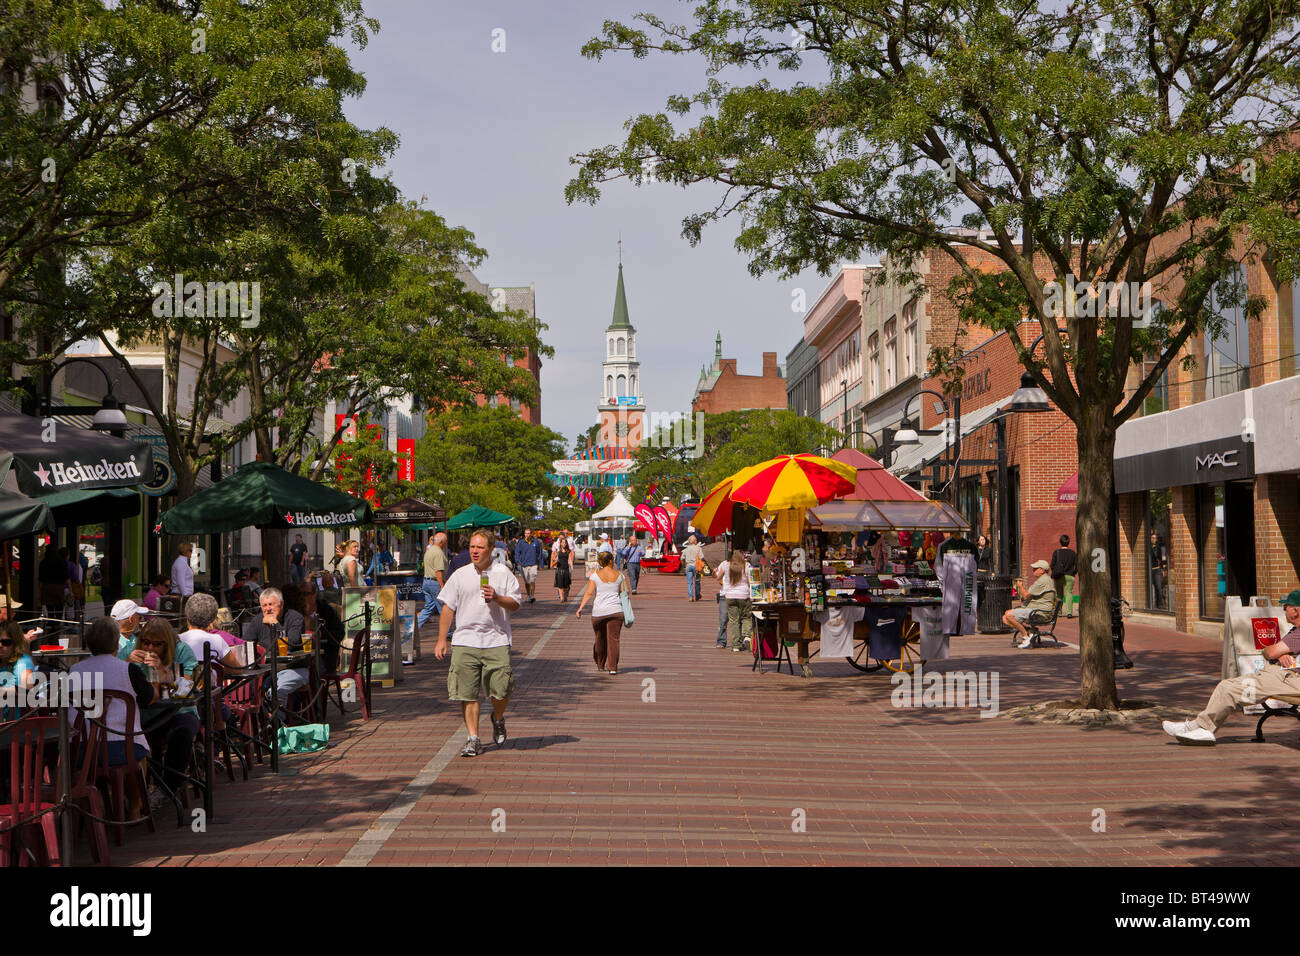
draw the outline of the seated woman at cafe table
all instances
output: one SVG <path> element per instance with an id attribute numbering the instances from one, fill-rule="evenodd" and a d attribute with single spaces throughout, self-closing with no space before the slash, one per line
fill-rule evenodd
<path id="1" fill-rule="evenodd" d="M 151 587 L 144 597 L 142 603 L 149 611 L 157 612 L 159 598 L 170 593 L 172 588 L 170 577 L 165 574 L 157 574 L 153 579 Z"/>
<path id="2" fill-rule="evenodd" d="M 1300 674 L 1295 670 L 1300 664 L 1293 655 L 1300 654 L 1300 587 L 1291 591 L 1282 601 L 1287 625 L 1277 643 L 1263 647 L 1260 651 L 1266 662 L 1262 668 L 1254 673 L 1221 680 L 1214 689 L 1204 709 L 1195 717 L 1181 722 L 1163 721 L 1163 730 L 1184 745 L 1216 745 L 1215 731 L 1243 704 L 1261 703 L 1271 696 L 1300 696 Z"/>
<path id="3" fill-rule="evenodd" d="M 120 659 L 148 668 L 150 680 L 158 694 L 189 691 L 201 666 L 190 647 L 178 640 L 170 622 L 157 617 L 148 622 L 138 636 L 117 653 Z M 148 743 L 156 758 L 160 753 L 163 764 L 163 784 L 173 795 L 182 784 L 184 773 L 191 757 L 200 722 L 196 707 L 190 704 L 174 710 L 155 703 L 142 709 L 141 720 L 148 729 Z M 150 807 L 156 810 L 167 801 L 168 795 L 158 789 L 150 792 Z M 181 677 L 188 679 L 189 684 L 180 684 Z"/>
<path id="4" fill-rule="evenodd" d="M 71 669 L 72 674 L 83 675 L 81 681 L 99 681 L 105 690 L 120 691 L 134 696 L 137 703 L 131 728 L 126 725 L 126 704 L 120 701 L 112 700 L 99 719 L 105 725 L 108 763 L 112 766 L 120 766 L 126 763 L 126 737 L 129 732 L 133 732 L 135 758 L 146 763 L 150 752 L 147 742 L 141 731 L 141 709 L 155 701 L 155 689 L 140 666 L 118 659 L 119 626 L 112 618 L 105 616 L 92 621 L 86 628 L 83 639 L 92 656 L 74 664 Z M 132 817 L 140 814 L 145 795 L 134 791 L 135 782 L 128 779 L 128 797 L 132 805 Z"/>
<path id="5" fill-rule="evenodd" d="M 24 632 L 12 618 L 10 613 L 22 607 L 20 603 L 10 601 L 7 595 L 0 595 L 0 683 L 20 682 L 25 686 L 31 686 L 35 667 L 29 652 L 29 643 L 39 636 L 36 629 L 30 629 Z"/>
<path id="6" fill-rule="evenodd" d="M 278 640 L 283 639 L 290 654 L 303 651 L 302 636 L 306 623 L 301 613 L 286 609 L 282 592 L 278 588 L 270 587 L 263 590 L 259 600 L 261 613 L 258 619 L 248 624 L 246 630 L 248 639 L 259 645 L 269 654 L 278 654 Z M 282 719 L 284 706 L 289 696 L 308 685 L 311 673 L 305 664 L 297 667 L 280 669 L 277 674 L 276 696 Z"/>

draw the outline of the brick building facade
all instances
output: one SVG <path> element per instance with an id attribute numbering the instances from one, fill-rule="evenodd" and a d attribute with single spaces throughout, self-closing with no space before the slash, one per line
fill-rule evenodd
<path id="1" fill-rule="evenodd" d="M 1226 597 L 1268 596 L 1275 604 L 1300 582 L 1300 289 L 1280 281 L 1270 261 L 1254 261 L 1240 242 L 1236 246 L 1237 278 L 1251 297 L 1262 297 L 1265 306 L 1258 321 L 1247 319 L 1229 280 L 1219 283 L 1206 305 L 1223 318 L 1222 334 L 1210 342 L 1204 333 L 1189 340 L 1142 407 L 1142 415 L 1119 428 L 1116 447 L 1116 484 L 1120 555 L 1120 590 L 1135 608 L 1169 618 L 1179 630 L 1220 633 Z M 1174 302 L 1182 289 L 1176 275 L 1153 289 L 1156 302 Z M 1152 255 L 1162 255 L 1184 237 L 1175 235 L 1154 246 Z M 1143 367 L 1130 372 L 1130 387 L 1136 386 Z M 1196 366 L 1182 369 L 1183 360 L 1191 358 Z"/>
<path id="2" fill-rule="evenodd" d="M 692 411 L 713 414 L 757 408 L 785 408 L 787 404 L 786 380 L 778 363 L 776 352 L 762 352 L 762 375 L 743 375 L 739 373 L 736 359 L 723 359 L 721 352 L 721 336 L 719 332 L 715 344 L 715 359 L 711 368 L 702 371 L 692 402 Z"/>

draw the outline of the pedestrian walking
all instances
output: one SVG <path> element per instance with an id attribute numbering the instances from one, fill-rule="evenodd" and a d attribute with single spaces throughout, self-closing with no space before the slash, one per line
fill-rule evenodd
<path id="1" fill-rule="evenodd" d="M 425 600 L 424 606 L 417 619 L 417 633 L 423 628 L 431 617 L 441 614 L 442 605 L 439 595 L 447 577 L 448 560 L 445 548 L 447 538 L 445 533 L 438 532 L 430 538 L 424 557 L 422 588 Z"/>
<path id="2" fill-rule="evenodd" d="M 641 569 L 641 563 L 645 555 L 644 550 L 637 537 L 632 536 L 626 550 L 626 566 L 630 593 L 635 595 L 637 591 Z"/>
<path id="3" fill-rule="evenodd" d="M 728 621 L 729 645 L 733 653 L 740 653 L 744 644 L 751 642 L 753 629 L 752 602 L 749 582 L 751 567 L 742 551 L 733 551 L 729 561 L 719 563 L 716 575 L 721 584 L 721 589 L 726 601 Z"/>
<path id="4" fill-rule="evenodd" d="M 297 585 L 303 585 L 306 581 L 306 561 L 308 549 L 304 542 L 301 534 L 297 534 L 295 542 L 290 548 L 290 563 L 289 567 L 290 583 Z"/>
<path id="5" fill-rule="evenodd" d="M 588 601 L 592 599 L 592 623 L 594 634 L 593 657 L 598 673 L 617 674 L 620 649 L 620 636 L 624 621 L 624 614 L 620 595 L 627 586 L 625 576 L 615 568 L 613 550 L 598 552 L 598 570 L 590 576 L 575 615 L 580 618 Z"/>
<path id="6" fill-rule="evenodd" d="M 451 642 L 451 660 L 448 672 L 448 699 L 461 703 L 468 738 L 460 756 L 473 757 L 483 753 L 478 731 L 480 687 L 491 700 L 493 739 L 498 748 L 507 740 L 505 713 L 514 684 L 509 657 L 512 634 L 509 613 L 519 609 L 521 594 L 518 579 L 505 567 L 492 561 L 495 538 L 491 531 L 480 529 L 472 534 L 469 547 L 471 564 L 460 568 L 450 576 L 440 595 L 443 606 L 439 622 L 439 634 L 434 653 L 439 661 L 448 655 L 448 631 L 454 619 L 456 627 Z"/>
<path id="7" fill-rule="evenodd" d="M 552 552 L 551 564 L 554 569 L 554 585 L 557 590 L 557 599 L 562 603 L 567 603 L 571 584 L 571 565 L 573 550 L 566 536 L 561 535 Z"/>
<path id="8" fill-rule="evenodd" d="M 718 608 L 718 631 L 714 647 L 721 649 L 727 647 L 728 629 L 728 607 L 724 589 L 719 578 L 719 590 L 716 597 Z"/>
<path id="9" fill-rule="evenodd" d="M 340 574 L 343 580 L 343 586 L 350 587 L 357 587 L 361 585 L 360 560 L 361 546 L 358 540 L 349 540 L 344 543 L 344 554 L 339 564 Z"/>
<path id="10" fill-rule="evenodd" d="M 1059 539 L 1060 547 L 1052 553 L 1049 564 L 1050 572 L 1057 598 L 1062 603 L 1061 612 L 1068 618 L 1074 618 L 1073 608 L 1075 599 L 1074 587 L 1077 574 L 1077 553 L 1069 547 L 1069 535 L 1062 534 Z"/>
<path id="11" fill-rule="evenodd" d="M 192 542 L 183 542 L 179 548 L 178 554 L 173 563 L 171 573 L 174 588 L 184 597 L 188 597 L 194 593 L 194 575 L 190 561 L 194 546 Z"/>
<path id="12" fill-rule="evenodd" d="M 524 581 L 528 603 L 535 603 L 535 589 L 538 572 L 542 558 L 540 541 L 532 537 L 532 529 L 525 529 L 523 539 L 516 543 L 514 552 L 515 562 Z"/>
<path id="13" fill-rule="evenodd" d="M 702 549 L 697 543 L 696 536 L 692 535 L 688 538 L 686 547 L 682 551 L 681 557 L 685 571 L 689 601 L 700 601 L 700 582 L 698 576 L 698 565 L 702 558 Z"/>

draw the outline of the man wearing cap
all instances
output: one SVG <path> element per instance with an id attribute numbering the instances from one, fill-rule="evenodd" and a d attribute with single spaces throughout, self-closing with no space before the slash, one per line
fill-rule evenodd
<path id="1" fill-rule="evenodd" d="M 1017 582 L 1017 590 L 1022 596 L 1022 607 L 1009 609 L 1003 616 L 1003 622 L 1014 629 L 1022 639 L 1019 645 L 1021 649 L 1029 647 L 1031 640 L 1025 622 L 1034 611 L 1043 611 L 1049 615 L 1054 611 L 1056 597 L 1055 586 L 1049 574 L 1050 566 L 1046 560 L 1037 560 L 1030 566 L 1034 574 L 1033 582 L 1026 592 L 1022 580 Z"/>
<path id="2" fill-rule="evenodd" d="M 110 615 L 117 624 L 119 629 L 119 649 L 124 648 L 132 643 L 143 626 L 141 616 L 150 613 L 148 609 L 138 605 L 132 599 L 122 599 L 115 603 L 110 611 Z"/>
<path id="3" fill-rule="evenodd" d="M 1163 721 L 1163 729 L 1180 743 L 1192 745 L 1212 745 L 1216 743 L 1215 732 L 1223 722 L 1235 713 L 1239 705 L 1258 703 L 1271 696 L 1300 695 L 1300 675 L 1293 668 L 1300 666 L 1293 655 L 1300 654 L 1300 587 L 1292 591 L 1282 600 L 1287 626 L 1278 643 L 1264 647 L 1261 652 L 1268 663 L 1258 672 L 1219 681 L 1205 708 L 1194 718 L 1181 722 Z"/>

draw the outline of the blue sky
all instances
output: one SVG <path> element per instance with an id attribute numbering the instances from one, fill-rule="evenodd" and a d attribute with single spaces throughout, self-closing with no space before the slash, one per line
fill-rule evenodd
<path id="1" fill-rule="evenodd" d="M 402 141 L 388 168 L 403 193 L 473 231 L 490 258 L 476 273 L 488 285 L 536 285 L 538 317 L 550 326 L 544 338 L 557 352 L 542 371 L 542 421 L 569 439 L 595 421 L 595 405 L 600 396 L 604 330 L 611 318 L 621 230 L 629 314 L 638 334 L 644 400 L 652 411 L 688 410 L 701 364 L 712 361 L 715 333 L 722 331 L 724 356 L 738 358 L 741 373 L 759 374 L 762 351 L 776 351 L 782 363 L 801 335 L 802 316 L 791 311 L 791 290 L 802 287 L 810 304 L 828 281 L 811 272 L 792 280 L 754 279 L 733 244 L 739 222 L 716 225 L 694 249 L 680 235 L 682 216 L 707 207 L 714 194 L 706 185 L 687 190 L 661 183 L 638 189 L 623 181 L 608 184 L 598 205 L 566 205 L 562 191 L 574 172 L 568 158 L 589 148 L 619 141 L 624 121 L 640 112 L 660 112 L 669 93 L 693 93 L 703 85 L 704 69 L 698 58 L 652 56 L 639 61 L 622 54 L 587 61 L 578 51 L 607 18 L 628 22 L 637 11 L 653 11 L 673 22 L 689 22 L 692 4 L 649 0 L 611 0 L 605 3 L 531 2 L 420 3 L 415 0 L 370 0 L 365 11 L 380 21 L 381 31 L 352 59 L 369 83 L 365 95 L 347 106 L 353 121 L 365 127 L 388 126 Z M 505 52 L 493 53 L 494 30 L 504 30 Z"/>

